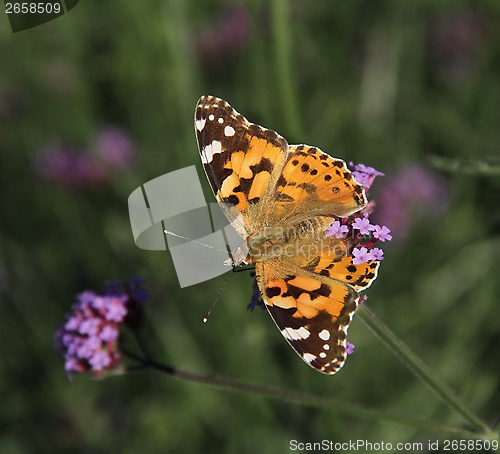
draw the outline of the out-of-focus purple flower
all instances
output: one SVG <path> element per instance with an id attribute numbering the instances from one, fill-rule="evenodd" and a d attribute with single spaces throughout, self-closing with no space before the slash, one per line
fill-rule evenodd
<path id="1" fill-rule="evenodd" d="M 251 272 L 250 276 L 253 278 L 252 289 L 252 294 L 250 303 L 247 306 L 247 310 L 252 311 L 256 308 L 254 307 L 259 307 L 264 310 L 265 310 L 265 304 L 262 299 L 262 296 L 255 278 L 255 272 Z"/>
<path id="2" fill-rule="evenodd" d="M 96 137 L 94 149 L 97 158 L 106 168 L 117 169 L 123 169 L 130 168 L 133 164 L 135 156 L 134 147 L 130 139 L 124 130 L 115 126 L 107 126 L 100 131 Z"/>
<path id="3" fill-rule="evenodd" d="M 347 341 L 346 344 L 346 354 L 349 355 L 353 354 L 354 352 L 355 345 Z"/>
<path id="4" fill-rule="evenodd" d="M 105 181 L 105 173 L 101 164 L 94 158 L 80 150 L 70 146 L 48 146 L 40 149 L 35 161 L 35 170 L 43 179 L 62 186 L 80 189 L 86 189 L 95 187 L 101 184 Z"/>
<path id="5" fill-rule="evenodd" d="M 220 13 L 219 17 L 214 21 L 206 26 L 197 36 L 195 44 L 196 52 L 202 60 L 208 63 L 212 63 L 237 53 L 245 46 L 248 40 L 249 32 L 249 15 L 247 9 L 242 6 L 230 7 Z"/>
<path id="6" fill-rule="evenodd" d="M 422 216 L 438 216 L 446 210 L 449 204 L 449 192 L 446 184 L 442 177 L 435 172 L 415 164 L 411 164 L 404 167 L 388 178 L 381 187 L 377 194 L 377 211 L 374 215 L 376 221 L 388 225 L 398 240 L 402 240 L 406 238 L 415 219 Z"/>
<path id="7" fill-rule="evenodd" d="M 106 183 L 116 170 L 120 171 L 132 167 L 135 157 L 134 146 L 124 131 L 118 127 L 110 126 L 104 128 L 96 135 L 92 152 L 85 149 L 72 146 L 68 144 L 42 147 L 38 152 L 34 166 L 37 174 L 44 179 L 60 186 L 77 189 L 91 189 Z"/>
<path id="8" fill-rule="evenodd" d="M 137 311 L 137 304 L 141 305 L 146 301 L 139 302 L 135 300 L 133 294 L 128 290 L 130 281 L 124 284 L 125 289 L 120 294 L 106 295 L 100 295 L 90 291 L 85 291 L 77 296 L 77 300 L 67 317 L 67 321 L 55 332 L 55 344 L 57 349 L 65 355 L 65 368 L 70 377 L 79 372 L 91 372 L 94 378 L 100 378 L 104 372 L 119 372 L 121 367 L 121 354 L 118 348 L 119 331 L 121 326 L 128 321 L 130 307 Z"/>
<path id="9" fill-rule="evenodd" d="M 470 78 L 476 68 L 478 53 L 482 47 L 488 25 L 486 17 L 478 12 L 465 10 L 461 12 L 446 13 L 435 19 L 430 25 L 429 40 L 430 54 L 433 66 L 442 79 L 454 83 L 461 83 Z"/>

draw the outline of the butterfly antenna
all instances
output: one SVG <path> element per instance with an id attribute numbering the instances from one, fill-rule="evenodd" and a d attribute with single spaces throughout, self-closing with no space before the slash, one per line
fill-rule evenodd
<path id="1" fill-rule="evenodd" d="M 212 311 L 219 299 L 223 289 L 228 279 L 229 275 L 230 274 L 226 274 L 226 278 L 225 278 L 223 283 L 215 300 L 205 317 L 203 318 L 203 322 L 206 323 L 207 322 Z"/>
<path id="2" fill-rule="evenodd" d="M 189 241 L 211 249 L 217 250 L 217 251 L 226 253 L 229 251 L 225 250 L 222 250 L 209 245 L 189 238 L 175 233 L 171 231 L 165 229 L 164 232 L 165 234 Z"/>

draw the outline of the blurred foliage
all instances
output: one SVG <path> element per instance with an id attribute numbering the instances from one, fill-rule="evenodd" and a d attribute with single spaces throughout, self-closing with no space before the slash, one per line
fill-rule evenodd
<path id="1" fill-rule="evenodd" d="M 377 180 L 372 198 L 407 164 L 425 165 L 427 155 L 443 156 L 439 170 L 448 192 L 432 194 L 448 200 L 446 211 L 409 218 L 411 231 L 387 246 L 377 282 L 368 290 L 370 308 L 484 419 L 492 424 L 499 416 L 500 341 L 498 291 L 500 213 L 498 176 L 447 170 L 446 161 L 498 159 L 500 143 L 500 11 L 499 2 L 354 0 L 348 1 L 174 1 L 86 0 L 60 19 L 13 35 L 5 15 L 0 24 L 0 333 L 2 352 L 0 359 L 0 453 L 201 452 L 272 453 L 289 451 L 289 441 L 356 440 L 395 442 L 436 440 L 447 436 L 391 424 L 348 417 L 338 410 L 314 409 L 265 399 L 241 396 L 175 380 L 155 372 L 141 372 L 95 382 L 82 376 L 69 383 L 61 359 L 53 350 L 53 335 L 77 293 L 87 289 L 99 290 L 105 280 L 140 275 L 147 277 L 153 297 L 148 310 L 151 345 L 158 357 L 186 369 L 303 391 L 448 424 L 464 423 L 419 382 L 355 317 L 349 335 L 357 349 L 338 376 L 326 377 L 307 367 L 288 347 L 265 312 L 246 312 L 252 289 L 247 273 L 231 275 L 208 324 L 201 323 L 224 278 L 180 290 L 169 253 L 138 250 L 131 235 L 127 206 L 128 195 L 143 182 L 194 163 L 202 176 L 192 123 L 194 106 L 201 93 L 221 96 L 252 121 L 279 131 L 292 143 L 314 144 L 336 157 L 373 166 L 388 176 Z M 100 184 L 76 187 L 43 178 L 37 162 L 41 149 L 68 143 L 81 150 L 92 150 L 94 134 L 107 124 L 120 126 L 132 140 L 136 154 L 135 167 L 107 172 Z M 205 184 L 207 201 L 213 197 Z"/>

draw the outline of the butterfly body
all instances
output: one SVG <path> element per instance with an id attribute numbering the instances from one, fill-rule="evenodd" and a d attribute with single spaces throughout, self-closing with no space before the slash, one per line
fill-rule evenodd
<path id="1" fill-rule="evenodd" d="M 242 246 L 233 253 L 233 265 L 254 264 L 257 282 L 267 309 L 284 337 L 307 364 L 319 371 L 328 374 L 336 373 L 346 361 L 346 332 L 359 300 L 358 291 L 368 287 L 375 278 L 379 263 L 375 261 L 354 265 L 348 253 L 349 245 L 347 241 L 330 236 L 326 231 L 334 219 L 348 216 L 365 207 L 367 202 L 363 187 L 357 183 L 343 161 L 331 157 L 317 148 L 304 145 L 289 145 L 285 139 L 276 132 L 249 122 L 226 102 L 211 96 L 203 96 L 198 102 L 195 113 L 195 127 L 201 159 L 210 184 L 221 207 L 231 224 L 244 240 Z"/>

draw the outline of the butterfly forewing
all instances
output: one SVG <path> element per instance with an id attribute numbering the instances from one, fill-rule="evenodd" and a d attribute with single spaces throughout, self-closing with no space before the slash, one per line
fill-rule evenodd
<path id="1" fill-rule="evenodd" d="M 259 222 L 257 212 L 261 211 L 260 207 L 264 205 L 263 200 L 269 198 L 283 167 L 288 151 L 288 145 L 285 139 L 273 131 L 248 122 L 244 117 L 233 109 L 226 101 L 210 96 L 203 96 L 198 102 L 195 113 L 195 126 L 201 159 L 209 181 L 218 201 L 232 222 L 241 212 L 246 232 L 253 230 L 253 225 Z"/>
<path id="2" fill-rule="evenodd" d="M 276 189 L 277 206 L 288 218 L 293 218 L 297 212 L 307 212 L 310 216 L 319 215 L 333 215 L 341 217 L 345 217 L 365 207 L 367 203 L 363 188 L 354 179 L 342 160 L 333 158 L 316 147 L 312 147 L 305 145 L 291 145 L 289 155 Z"/>

